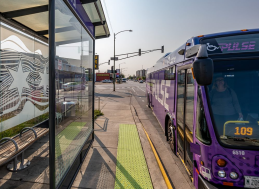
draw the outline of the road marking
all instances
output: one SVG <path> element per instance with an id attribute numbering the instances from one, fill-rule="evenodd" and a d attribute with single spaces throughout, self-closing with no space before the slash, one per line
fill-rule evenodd
<path id="1" fill-rule="evenodd" d="M 135 92 L 136 92 L 134 89 L 134 88 L 131 89 Z"/>
<path id="2" fill-rule="evenodd" d="M 139 87 L 138 87 L 141 91 L 146 92 L 143 90 Z"/>
<path id="3" fill-rule="evenodd" d="M 143 100 L 142 100 L 143 102 L 145 101 Z"/>
<path id="4" fill-rule="evenodd" d="M 140 96 L 139 98 L 141 98 Z"/>

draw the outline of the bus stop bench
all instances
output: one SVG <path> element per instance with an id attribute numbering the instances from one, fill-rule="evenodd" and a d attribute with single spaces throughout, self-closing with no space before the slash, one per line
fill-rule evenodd
<path id="1" fill-rule="evenodd" d="M 15 136 L 12 138 L 6 137 L 1 139 L 0 142 L 0 166 L 1 166 L 7 163 L 12 160 L 14 161 L 6 166 L 9 171 L 19 171 L 27 167 L 31 163 L 26 159 L 24 159 L 24 151 L 29 147 L 36 141 L 45 135 L 49 132 L 49 128 L 30 127 L 26 127 L 21 130 L 20 134 Z M 20 161 L 18 161 L 18 157 L 20 154 Z"/>

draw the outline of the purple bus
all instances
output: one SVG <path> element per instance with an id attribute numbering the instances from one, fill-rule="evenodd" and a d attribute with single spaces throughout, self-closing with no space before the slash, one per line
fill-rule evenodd
<path id="1" fill-rule="evenodd" d="M 167 54 L 157 61 L 155 65 L 147 70 L 146 90 L 148 106 L 152 108 L 158 120 L 163 128 L 167 139 L 173 152 L 181 159 L 187 171 L 190 175 L 195 187 L 200 189 L 215 188 L 259 188 L 259 29 L 252 29 L 198 36 L 190 39 L 183 45 L 175 51 Z"/>

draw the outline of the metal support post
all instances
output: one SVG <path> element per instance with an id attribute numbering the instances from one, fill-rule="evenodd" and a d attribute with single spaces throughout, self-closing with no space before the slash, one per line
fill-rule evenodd
<path id="1" fill-rule="evenodd" d="M 50 189 L 54 189 L 56 188 L 55 177 L 56 173 L 55 172 L 55 114 L 55 63 L 55 56 L 56 52 L 55 39 L 55 0 L 49 0 L 49 178 L 50 186 L 49 184 Z"/>
<path id="2" fill-rule="evenodd" d="M 113 91 L 115 91 L 115 78 L 116 80 L 115 75 L 115 41 L 116 35 L 114 32 L 114 60 L 113 73 L 114 77 L 113 80 Z"/>

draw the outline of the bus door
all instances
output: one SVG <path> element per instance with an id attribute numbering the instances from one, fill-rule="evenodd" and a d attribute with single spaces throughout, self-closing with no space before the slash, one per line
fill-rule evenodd
<path id="1" fill-rule="evenodd" d="M 153 74 L 150 74 L 150 84 L 149 82 L 150 86 L 150 100 L 149 98 L 150 102 L 151 108 L 153 104 L 153 102 L 152 104 L 153 94 L 153 85 L 154 87 L 153 78 Z"/>
<path id="2" fill-rule="evenodd" d="M 178 70 L 177 75 L 177 150 L 178 154 L 180 157 L 184 162 L 190 173 L 191 174 L 192 174 L 193 166 L 193 159 L 192 154 L 190 151 L 190 145 L 193 141 L 193 130 L 194 96 L 194 82 L 191 69 L 181 69 L 183 70 Z"/>

